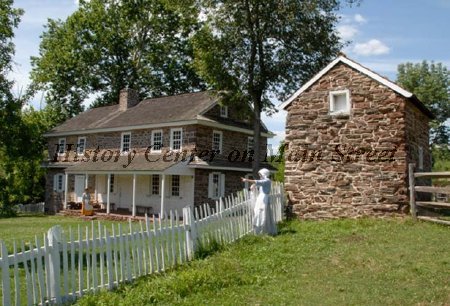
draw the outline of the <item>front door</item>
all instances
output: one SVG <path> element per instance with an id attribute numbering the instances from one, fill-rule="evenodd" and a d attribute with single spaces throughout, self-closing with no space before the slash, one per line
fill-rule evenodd
<path id="1" fill-rule="evenodd" d="M 76 202 L 82 202 L 82 195 L 84 191 L 85 187 L 85 176 L 83 175 L 75 175 L 75 186 L 74 190 L 75 192 L 75 196 Z"/>

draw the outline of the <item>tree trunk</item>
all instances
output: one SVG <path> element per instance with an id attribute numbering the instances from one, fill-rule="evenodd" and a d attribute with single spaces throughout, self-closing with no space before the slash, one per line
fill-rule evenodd
<path id="1" fill-rule="evenodd" d="M 253 138 L 254 142 L 254 156 L 252 168 L 254 177 L 256 179 L 258 179 L 258 172 L 260 168 L 261 154 L 260 150 L 261 136 L 260 138 L 261 130 L 261 97 L 254 97 L 256 96 L 252 97 L 254 109 L 254 134 Z"/>

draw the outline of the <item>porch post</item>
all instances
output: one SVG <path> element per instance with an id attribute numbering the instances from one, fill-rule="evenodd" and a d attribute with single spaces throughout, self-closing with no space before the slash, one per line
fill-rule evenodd
<path id="1" fill-rule="evenodd" d="M 111 175 L 112 174 L 108 173 L 107 184 L 107 206 L 106 210 L 107 214 L 110 214 L 110 187 L 111 179 Z"/>
<path id="2" fill-rule="evenodd" d="M 85 173 L 85 188 L 88 188 L 88 175 L 89 174 Z"/>
<path id="3" fill-rule="evenodd" d="M 63 208 L 66 209 L 67 209 L 68 197 L 68 174 L 66 171 L 65 175 L 64 188 L 64 201 Z"/>
<path id="4" fill-rule="evenodd" d="M 136 195 L 136 174 L 133 174 L 133 179 L 132 202 L 132 215 L 133 217 L 136 216 L 136 201 L 135 203 Z"/>
<path id="5" fill-rule="evenodd" d="M 164 208 L 165 192 L 165 174 L 162 174 L 161 177 L 161 200 L 160 215 L 159 213 L 161 219 L 162 218 L 164 217 L 164 212 L 165 206 Z"/>

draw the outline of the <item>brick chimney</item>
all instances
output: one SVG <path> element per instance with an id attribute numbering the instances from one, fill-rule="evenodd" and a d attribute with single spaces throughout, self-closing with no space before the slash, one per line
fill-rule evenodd
<path id="1" fill-rule="evenodd" d="M 139 96 L 137 91 L 133 89 L 129 88 L 125 88 L 120 91 L 119 100 L 119 110 L 124 111 L 138 104 L 139 102 Z"/>

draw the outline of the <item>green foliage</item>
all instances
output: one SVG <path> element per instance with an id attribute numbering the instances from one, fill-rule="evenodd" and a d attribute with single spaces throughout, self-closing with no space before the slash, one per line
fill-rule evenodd
<path id="1" fill-rule="evenodd" d="M 253 109 L 254 129 L 254 144 L 257 149 L 260 143 L 260 113 L 273 107 L 270 101 L 270 94 L 282 99 L 295 90 L 328 62 L 342 48 L 335 26 L 338 21 L 337 11 L 340 6 L 340 1 L 333 0 L 315 1 L 306 1 L 290 0 L 286 1 L 270 0 L 266 1 L 254 0 L 239 1 L 235 0 L 212 1 L 208 0 L 197 0 L 198 5 L 203 13 L 204 21 L 203 26 L 194 36 L 194 67 L 212 90 L 216 91 L 224 104 L 251 105 Z M 254 168 L 255 176 L 259 165 L 260 153 L 256 150 Z"/>
<path id="2" fill-rule="evenodd" d="M 9 216 L 14 215 L 8 192 L 11 187 L 12 181 L 12 177 L 11 172 L 13 168 L 9 160 L 14 158 L 20 150 L 21 140 L 19 137 L 21 131 L 20 112 L 22 105 L 22 101 L 14 98 L 11 92 L 12 82 L 7 79 L 8 74 L 11 70 L 12 63 L 15 47 L 12 41 L 14 34 L 14 30 L 18 25 L 20 21 L 20 17 L 24 12 L 20 9 L 13 8 L 13 0 L 5 0 L 0 2 L 0 131 L 1 129 L 0 138 L 0 216 Z"/>
<path id="3" fill-rule="evenodd" d="M 225 250 L 201 260 L 196 260 L 173 271 L 141 278 L 132 284 L 120 286 L 117 290 L 84 297 L 78 301 L 77 305 L 147 305 L 152 304 L 173 305 L 379 305 L 445 304 L 449 302 L 448 288 L 450 263 L 447 255 L 450 251 L 450 238 L 447 227 L 427 223 L 413 222 L 408 219 L 361 219 L 357 220 L 339 220 L 319 222 L 287 222 L 280 225 L 280 235 L 274 237 L 262 236 L 248 236 L 231 245 Z"/>
<path id="4" fill-rule="evenodd" d="M 432 111 L 436 118 L 432 124 L 431 142 L 434 144 L 449 144 L 450 132 L 448 126 L 445 125 L 445 121 L 450 117 L 450 74 L 446 66 L 441 63 L 437 63 L 424 61 L 416 64 L 411 63 L 399 64 L 398 71 L 397 82 L 406 89 L 412 92 Z"/>
<path id="5" fill-rule="evenodd" d="M 203 259 L 211 255 L 224 249 L 225 245 L 217 240 L 214 236 L 210 236 L 208 240 L 210 241 L 208 243 L 200 240 L 197 241 L 197 244 L 194 256 L 194 258 L 199 259 Z"/>
<path id="6" fill-rule="evenodd" d="M 42 38 L 39 56 L 32 59 L 32 69 L 33 90 L 41 89 L 46 90 L 46 99 L 49 104 L 59 109 L 62 115 L 61 120 L 75 115 L 83 110 L 82 102 L 89 97 L 96 96 L 93 106 L 109 105 L 117 103 L 120 90 L 127 87 L 138 89 L 141 98 L 180 93 L 202 88 L 202 84 L 189 65 L 192 60 L 192 48 L 189 41 L 190 33 L 195 29 L 197 22 L 192 12 L 187 9 L 183 9 L 164 0 L 141 0 L 135 1 L 93 0 L 80 2 L 79 9 L 65 20 L 49 20 Z"/>
<path id="7" fill-rule="evenodd" d="M 268 160 L 271 165 L 277 169 L 277 170 L 273 177 L 274 180 L 280 182 L 284 182 L 285 161 L 285 157 L 284 155 L 285 149 L 285 145 L 284 141 L 281 141 L 279 145 L 278 153 L 274 156 L 270 156 L 269 155 Z"/>
<path id="8" fill-rule="evenodd" d="M 439 172 L 450 171 L 450 148 L 448 147 L 440 146 L 433 146 L 432 152 L 433 166 L 433 171 Z"/>

